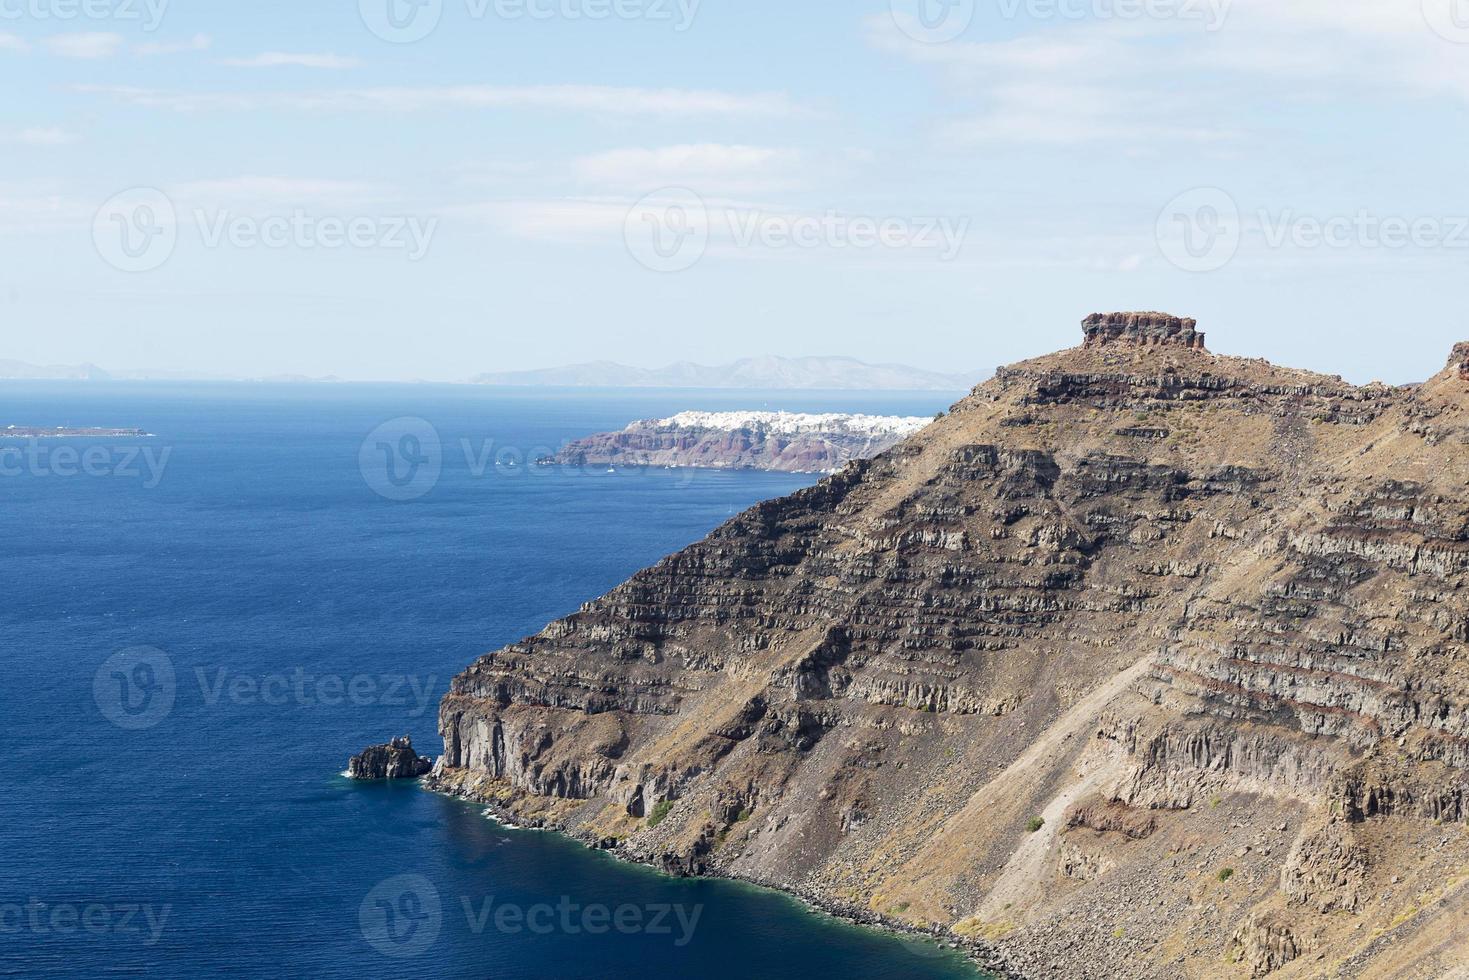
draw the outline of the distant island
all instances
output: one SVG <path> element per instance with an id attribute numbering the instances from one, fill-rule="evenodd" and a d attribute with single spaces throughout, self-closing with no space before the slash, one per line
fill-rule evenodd
<path id="1" fill-rule="evenodd" d="M 10 425 L 0 429 L 0 438 L 23 438 L 27 439 L 50 438 L 147 438 L 153 435 L 140 428 L 83 427 L 41 427 Z"/>
<path id="2" fill-rule="evenodd" d="M 296 374 L 286 374 L 258 377 L 250 377 L 202 372 L 159 369 L 108 370 L 91 363 L 72 365 L 39 365 L 16 360 L 0 359 L 0 380 L 55 381 L 187 381 L 277 383 L 333 383 L 341 381 L 336 376 L 313 377 Z"/>
<path id="3" fill-rule="evenodd" d="M 474 384 L 523 387 L 532 386 L 805 390 L 867 390 L 968 391 L 983 379 L 981 372 L 949 374 L 892 364 L 871 364 L 849 357 L 787 357 L 768 356 L 747 358 L 719 366 L 707 366 L 685 361 L 654 370 L 605 361 L 537 370 L 481 374 L 471 379 Z"/>
<path id="4" fill-rule="evenodd" d="M 716 367 L 685 361 L 652 370 L 605 361 L 534 370 L 487 373 L 448 383 L 513 387 L 683 388 L 762 390 L 920 391 L 966 392 L 988 377 L 988 372 L 945 373 L 892 364 L 871 364 L 848 356 L 798 357 L 763 356 L 746 358 Z M 92 363 L 43 365 L 0 358 L 0 380 L 105 382 L 114 381 L 222 382 L 268 384 L 341 383 L 344 379 L 334 375 L 312 376 L 296 373 L 250 376 L 172 369 L 105 369 Z M 423 378 L 404 383 L 423 384 Z"/>
<path id="5" fill-rule="evenodd" d="M 871 458 L 925 427 L 932 419 L 921 417 L 897 417 L 850 414 L 798 414 L 782 412 L 705 412 L 689 411 L 668 418 L 634 422 L 622 431 L 598 434 L 572 442 L 558 454 L 538 460 L 538 465 L 590 466 L 685 467 L 819 473 L 836 471 L 852 460 Z"/>

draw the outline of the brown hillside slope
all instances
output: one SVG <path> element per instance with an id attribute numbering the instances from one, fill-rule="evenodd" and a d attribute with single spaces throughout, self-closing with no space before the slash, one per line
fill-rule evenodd
<path id="1" fill-rule="evenodd" d="M 919 435 L 804 492 L 759 506 L 540 634 L 483 658 L 456 680 L 440 711 L 446 753 L 433 782 L 678 872 L 730 874 L 992 944 L 1025 977 L 1447 976 L 1469 953 L 1469 344 L 1432 380 L 1411 390 L 1368 385 L 1208 353 L 1193 322 L 1153 313 L 1089 317 L 1085 346 L 1006 368 Z"/>

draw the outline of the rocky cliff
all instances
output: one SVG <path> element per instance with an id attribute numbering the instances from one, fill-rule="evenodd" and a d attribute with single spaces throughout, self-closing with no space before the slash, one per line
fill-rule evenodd
<path id="1" fill-rule="evenodd" d="M 991 948 L 1023 977 L 1448 977 L 1469 958 L 1469 344 L 1424 385 L 1354 387 L 1339 379 L 1208 353 L 1192 322 L 1154 313 L 1088 318 L 1085 346 L 1003 369 L 933 425 L 873 460 L 854 463 L 813 488 L 757 507 L 535 636 L 484 657 L 456 679 L 440 710 L 445 754 L 432 782 L 676 872 L 725 874 L 771 884 L 825 904 Z"/>
<path id="2" fill-rule="evenodd" d="M 812 473 L 834 472 L 850 461 L 873 457 L 923 428 L 930 419 L 844 414 L 807 414 L 759 411 L 755 412 L 685 412 L 668 418 L 635 422 L 621 431 L 594 435 L 572 442 L 555 456 L 536 461 L 541 465 L 723 468 Z"/>

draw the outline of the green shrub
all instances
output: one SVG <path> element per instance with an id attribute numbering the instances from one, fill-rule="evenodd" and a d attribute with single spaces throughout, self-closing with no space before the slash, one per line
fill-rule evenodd
<path id="1" fill-rule="evenodd" d="M 650 814 L 647 821 L 647 825 L 650 829 L 655 828 L 667 817 L 673 806 L 672 801 L 664 800 L 655 805 Z"/>
<path id="2" fill-rule="evenodd" d="M 1227 882 L 1234 874 L 1234 869 L 1230 867 L 1225 867 L 1218 872 L 1217 877 L 1220 882 Z"/>
<path id="3" fill-rule="evenodd" d="M 1037 816 L 1030 819 L 1026 826 L 1027 832 L 1034 833 L 1038 831 L 1044 826 L 1045 822 L 1042 817 Z"/>

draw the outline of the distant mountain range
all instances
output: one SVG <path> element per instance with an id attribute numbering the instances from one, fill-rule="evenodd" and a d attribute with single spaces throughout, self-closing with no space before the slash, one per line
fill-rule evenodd
<path id="1" fill-rule="evenodd" d="M 35 365 L 13 360 L 0 360 L 0 379 L 9 380 L 108 380 L 112 375 L 95 365 L 89 364 L 65 366 L 53 365 Z"/>
<path id="2" fill-rule="evenodd" d="M 122 380 L 131 381 L 221 381 L 287 383 L 314 382 L 337 382 L 337 377 L 311 377 L 290 374 L 264 377 L 247 377 L 184 371 L 158 370 L 135 370 L 109 371 L 89 363 L 77 365 L 37 365 L 19 361 L 0 359 L 0 380 L 73 380 L 96 381 Z"/>
<path id="3" fill-rule="evenodd" d="M 950 374 L 891 364 L 871 364 L 849 357 L 787 357 L 767 356 L 741 359 L 727 365 L 707 366 L 685 361 L 654 369 L 634 367 L 605 360 L 556 368 L 481 374 L 466 382 L 477 385 L 527 387 L 685 388 L 770 390 L 967 391 L 988 376 L 980 372 Z M 281 383 L 338 382 L 338 377 L 310 377 L 292 374 L 252 377 L 173 370 L 107 370 L 90 363 L 75 365 L 41 365 L 0 358 L 0 380 L 161 381 L 213 381 Z"/>
<path id="4" fill-rule="evenodd" d="M 915 390 L 966 391 L 984 379 L 980 373 L 948 374 L 891 364 L 871 364 L 849 357 L 807 357 L 793 358 L 769 356 L 742 359 L 729 364 L 712 367 L 683 361 L 658 369 L 632 367 L 607 360 L 547 369 L 483 374 L 470 379 L 475 384 L 506 386 L 539 386 L 806 390 Z"/>

